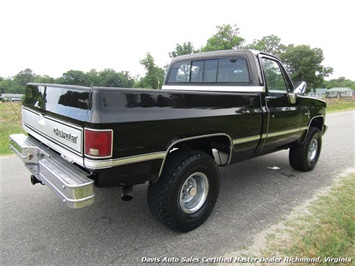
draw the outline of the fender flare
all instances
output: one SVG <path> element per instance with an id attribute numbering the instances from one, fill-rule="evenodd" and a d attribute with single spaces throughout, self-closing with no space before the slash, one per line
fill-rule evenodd
<path id="1" fill-rule="evenodd" d="M 316 127 L 320 130 L 322 135 L 324 135 L 327 129 L 327 127 L 325 124 L 325 116 L 323 115 L 319 115 L 311 118 L 309 122 L 307 127 L 306 128 L 305 135 L 304 133 L 300 140 L 299 145 L 301 145 L 304 143 L 309 131 L 310 127 L 312 126 Z M 322 122 L 317 122 L 320 121 Z"/>
<path id="2" fill-rule="evenodd" d="M 160 177 L 164 168 L 167 159 L 170 153 L 173 152 L 175 146 L 182 143 L 207 138 L 220 137 L 224 137 L 228 139 L 229 143 L 229 152 L 228 161 L 226 165 L 229 165 L 232 157 L 233 147 L 233 143 L 232 139 L 228 134 L 224 133 L 215 133 L 211 134 L 201 135 L 172 140 L 165 153 L 165 155 L 161 164 L 159 173 L 157 177 L 153 182 L 156 182 Z"/>

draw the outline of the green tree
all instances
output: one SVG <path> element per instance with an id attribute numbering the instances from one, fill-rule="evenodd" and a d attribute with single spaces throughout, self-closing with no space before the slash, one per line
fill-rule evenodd
<path id="1" fill-rule="evenodd" d="M 140 62 L 144 67 L 146 69 L 146 73 L 144 77 L 139 80 L 134 86 L 134 87 L 139 88 L 161 89 L 164 78 L 165 72 L 163 69 L 156 66 L 154 58 L 152 57 L 150 53 L 147 53 L 145 58 L 140 61 Z"/>
<path id="2" fill-rule="evenodd" d="M 12 78 L 7 79 L 3 81 L 3 86 L 5 89 L 7 93 L 17 93 L 21 94 L 25 93 L 25 87 L 27 83 L 32 82 L 35 80 L 36 76 L 31 69 L 27 68 L 26 69 L 21 71 L 11 79 Z"/>
<path id="3" fill-rule="evenodd" d="M 95 70 L 97 69 L 91 69 L 90 71 L 86 73 L 87 76 L 90 82 L 90 86 L 101 86 L 100 84 L 100 80 L 99 73 Z"/>
<path id="4" fill-rule="evenodd" d="M 118 74 L 122 75 L 125 79 L 125 82 L 124 87 L 128 88 L 132 88 L 135 82 L 135 78 L 131 76 L 132 75 L 128 72 L 130 71 L 122 71 Z"/>
<path id="5" fill-rule="evenodd" d="M 90 86 L 90 80 L 88 76 L 82 71 L 78 70 L 70 70 L 67 72 L 63 73 L 62 77 L 58 78 L 56 81 L 56 83 L 73 85 Z"/>
<path id="6" fill-rule="evenodd" d="M 176 44 L 175 50 L 169 53 L 170 58 L 174 58 L 181 55 L 191 54 L 195 51 L 194 50 L 193 46 L 191 42 L 184 42 L 182 45 L 178 44 Z"/>
<path id="7" fill-rule="evenodd" d="M 0 76 L 0 94 L 5 93 L 5 89 L 3 87 L 3 82 L 5 79 L 4 78 Z"/>
<path id="8" fill-rule="evenodd" d="M 55 83 L 55 79 L 47 75 L 42 76 L 38 75 L 34 78 L 34 82 L 39 83 Z"/>
<path id="9" fill-rule="evenodd" d="M 301 81 L 306 81 L 309 89 L 320 87 L 323 83 L 325 77 L 329 76 L 334 70 L 330 67 L 324 67 L 322 63 L 324 59 L 322 49 L 318 48 L 312 48 L 308 45 L 298 45 L 300 46 L 289 45 L 284 53 L 281 54 L 280 58 L 284 63 L 288 72 L 291 76 L 294 82 Z"/>
<path id="10" fill-rule="evenodd" d="M 258 40 L 254 40 L 252 44 L 247 45 L 243 47 L 247 49 L 252 49 L 272 54 L 277 56 L 281 56 L 281 55 L 286 49 L 286 45 L 281 44 L 281 40 L 278 36 L 272 35 L 268 35 L 270 36 L 264 36 L 262 39 Z"/>
<path id="11" fill-rule="evenodd" d="M 131 79 L 128 72 L 122 72 L 118 73 L 116 72 L 112 69 L 106 69 L 102 71 L 101 71 L 98 76 L 99 81 L 99 85 L 105 87 L 123 87 L 130 88 L 132 87 L 134 82 L 132 78 Z"/>
<path id="12" fill-rule="evenodd" d="M 21 86 L 25 87 L 28 82 L 33 82 L 36 76 L 31 69 L 27 68 L 26 69 L 21 71 L 14 77 L 14 81 L 20 86 Z"/>
<path id="13" fill-rule="evenodd" d="M 346 77 L 340 77 L 336 79 L 332 79 L 328 81 L 324 81 L 323 86 L 324 87 L 328 88 L 328 89 L 336 87 L 347 87 L 355 90 L 355 81 L 350 80 L 345 78 Z"/>
<path id="14" fill-rule="evenodd" d="M 123 87 L 122 84 L 123 82 L 121 78 L 118 74 L 117 72 L 116 72 L 112 69 L 104 69 L 103 71 L 99 72 L 99 78 L 100 82 L 99 85 L 103 87 Z"/>
<path id="15" fill-rule="evenodd" d="M 12 79 L 8 78 L 4 79 L 0 82 L 0 89 L 1 93 L 18 93 L 14 91 L 13 90 L 13 83 L 14 83 Z"/>
<path id="16" fill-rule="evenodd" d="M 235 48 L 239 46 L 244 42 L 243 38 L 239 36 L 239 29 L 236 25 L 232 26 L 228 24 L 228 25 L 217 26 L 217 33 L 215 34 L 207 40 L 207 42 L 205 46 L 201 48 L 201 52 L 213 51 L 218 50 L 226 50 Z"/>

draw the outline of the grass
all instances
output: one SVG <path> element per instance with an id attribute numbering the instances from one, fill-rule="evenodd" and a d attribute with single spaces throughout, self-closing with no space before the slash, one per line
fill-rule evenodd
<path id="1" fill-rule="evenodd" d="M 334 187 L 328 195 L 321 197 L 311 205 L 309 214 L 299 214 L 290 222 L 286 223 L 287 227 L 269 238 L 268 248 L 263 253 L 265 257 L 271 257 L 277 255 L 278 257 L 301 258 L 320 258 L 320 263 L 316 262 L 312 263 L 297 263 L 297 265 L 349 265 L 355 262 L 355 173 L 353 172 L 342 179 L 340 185 Z"/>
<path id="2" fill-rule="evenodd" d="M 0 155 L 4 155 L 13 154 L 13 153 L 9 148 L 9 134 L 24 133 L 21 123 L 21 103 L 16 102 L 14 103 L 4 102 L 0 102 Z"/>
<path id="3" fill-rule="evenodd" d="M 326 100 L 327 104 L 327 113 L 332 113 L 336 112 L 354 110 L 355 108 L 355 103 L 354 101 L 344 100 L 328 99 Z"/>

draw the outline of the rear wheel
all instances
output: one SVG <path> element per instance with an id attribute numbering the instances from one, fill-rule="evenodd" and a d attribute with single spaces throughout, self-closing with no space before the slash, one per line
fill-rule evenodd
<path id="1" fill-rule="evenodd" d="M 162 175 L 158 181 L 154 183 L 150 183 L 148 189 L 148 204 L 151 212 L 156 219 L 164 225 L 173 230 L 182 232 L 186 232 L 194 229 L 200 225 L 207 219 L 215 205 L 218 197 L 219 189 L 219 173 L 217 165 L 211 157 L 204 152 L 192 150 L 183 150 L 174 152 L 168 160 L 164 168 Z"/>
<path id="2" fill-rule="evenodd" d="M 318 161 L 320 155 L 322 143 L 322 137 L 321 133 L 319 129 L 311 126 L 307 135 L 306 139 L 302 145 L 297 146 L 290 149 L 289 156 L 289 160 L 290 164 L 294 169 L 302 171 L 309 171 L 313 169 L 316 165 Z"/>

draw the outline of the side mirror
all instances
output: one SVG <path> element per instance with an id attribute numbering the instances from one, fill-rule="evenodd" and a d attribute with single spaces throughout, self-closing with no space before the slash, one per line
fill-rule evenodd
<path id="1" fill-rule="evenodd" d="M 307 85 L 305 81 L 301 81 L 303 82 L 300 82 L 296 88 L 295 87 L 294 93 L 299 95 L 303 95 L 306 91 L 307 87 Z"/>

